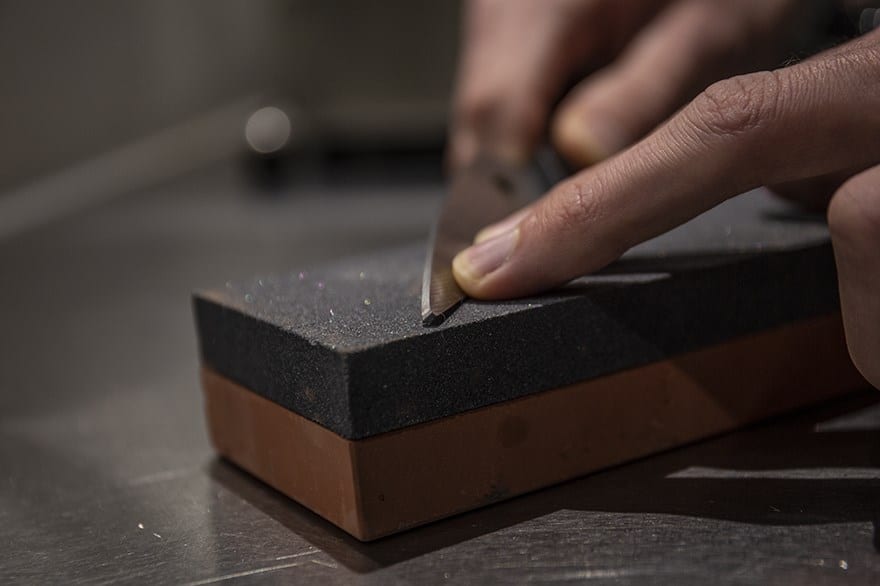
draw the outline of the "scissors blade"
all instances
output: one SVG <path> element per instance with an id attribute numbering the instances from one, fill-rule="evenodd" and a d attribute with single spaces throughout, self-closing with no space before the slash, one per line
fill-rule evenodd
<path id="1" fill-rule="evenodd" d="M 489 224 L 500 221 L 532 200 L 539 191 L 540 186 L 538 180 L 527 168 L 504 163 L 488 156 L 481 156 L 473 163 L 457 172 L 454 176 L 431 235 L 423 277 L 422 292 L 422 321 L 425 326 L 439 325 L 467 297 L 457 284 L 452 274 L 452 260 L 461 251 L 471 245 L 478 231 Z"/>

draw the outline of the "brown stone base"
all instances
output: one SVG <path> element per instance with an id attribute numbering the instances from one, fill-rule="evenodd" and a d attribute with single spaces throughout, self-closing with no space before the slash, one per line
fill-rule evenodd
<path id="1" fill-rule="evenodd" d="M 370 540 L 702 438 L 866 386 L 848 359 L 839 314 L 792 324 L 649 365 L 357 441 L 348 440 L 204 368 L 201 374 L 211 440 L 219 453 L 359 539 Z"/>

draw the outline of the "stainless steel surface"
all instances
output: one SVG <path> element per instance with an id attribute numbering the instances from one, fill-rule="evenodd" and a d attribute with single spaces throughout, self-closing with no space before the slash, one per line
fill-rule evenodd
<path id="1" fill-rule="evenodd" d="M 438 186 L 313 189 L 295 198 L 256 199 L 231 169 L 217 169 L 85 212 L 0 243 L 0 538 L 0 584 L 263 584 L 603 583 L 702 584 L 877 584 L 880 580 L 880 395 L 875 391 L 621 467 L 368 545 L 356 542 L 255 479 L 215 457 L 206 439 L 197 380 L 197 353 L 189 302 L 190 291 L 247 275 L 277 271 L 424 236 L 440 191 Z"/>
<path id="2" fill-rule="evenodd" d="M 524 205 L 538 195 L 535 177 L 526 169 L 517 167 L 483 156 L 454 175 L 447 195 L 443 201 L 437 221 L 432 230 L 427 255 L 422 287 L 422 321 L 427 326 L 440 324 L 466 296 L 453 278 L 452 263 L 455 256 L 470 245 L 479 230 L 504 218 Z"/>

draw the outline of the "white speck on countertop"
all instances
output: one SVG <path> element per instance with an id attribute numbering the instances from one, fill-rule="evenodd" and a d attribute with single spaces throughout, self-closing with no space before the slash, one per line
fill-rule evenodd
<path id="1" fill-rule="evenodd" d="M 313 548 L 306 551 L 276 557 L 275 560 L 278 561 L 283 560 L 305 556 L 314 554 L 320 551 L 317 549 Z"/>

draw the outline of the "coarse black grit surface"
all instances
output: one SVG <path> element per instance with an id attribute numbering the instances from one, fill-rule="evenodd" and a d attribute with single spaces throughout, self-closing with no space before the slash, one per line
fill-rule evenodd
<path id="1" fill-rule="evenodd" d="M 435 328 L 422 327 L 419 308 L 424 244 L 349 259 L 324 267 L 259 278 L 196 294 L 194 303 L 202 360 L 207 367 L 349 439 L 359 439 L 642 365 L 770 327 L 835 311 L 838 306 L 836 276 L 826 227 L 821 218 L 805 215 L 760 189 L 723 204 L 676 230 L 639 246 L 600 274 L 584 277 L 550 294 L 507 302 L 465 302 L 445 323 Z"/>

